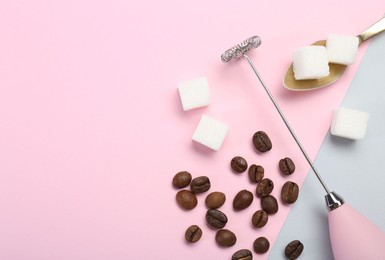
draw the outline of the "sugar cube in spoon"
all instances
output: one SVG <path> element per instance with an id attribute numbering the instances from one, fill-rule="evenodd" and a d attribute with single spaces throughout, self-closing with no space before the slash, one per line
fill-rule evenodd
<path id="1" fill-rule="evenodd" d="M 328 58 L 325 46 L 317 46 L 311 45 L 313 46 L 305 46 L 295 50 L 293 53 L 293 66 L 294 76 L 296 80 L 318 79 L 329 75 L 330 71 L 329 72 Z"/>
<path id="2" fill-rule="evenodd" d="M 354 36 L 345 35 L 337 34 L 329 34 L 326 44 L 326 48 L 329 62 L 332 63 L 347 65 L 350 65 L 354 63 L 358 50 L 359 41 L 358 37 Z"/>

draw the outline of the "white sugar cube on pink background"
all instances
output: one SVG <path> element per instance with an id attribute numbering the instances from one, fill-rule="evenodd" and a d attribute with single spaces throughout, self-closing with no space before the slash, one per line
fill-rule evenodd
<path id="1" fill-rule="evenodd" d="M 207 78 L 203 77 L 195 79 L 188 81 L 179 83 L 178 86 L 180 96 L 182 104 L 183 110 L 186 111 L 197 108 L 208 106 L 210 103 L 210 93 L 209 84 Z"/>
<path id="2" fill-rule="evenodd" d="M 228 132 L 229 126 L 213 118 L 203 114 L 197 127 L 194 133 L 192 138 L 193 140 L 214 150 L 219 150 Z"/>

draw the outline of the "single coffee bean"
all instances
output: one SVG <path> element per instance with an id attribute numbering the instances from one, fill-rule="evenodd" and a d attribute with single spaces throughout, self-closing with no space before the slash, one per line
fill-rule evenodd
<path id="1" fill-rule="evenodd" d="M 264 168 L 262 166 L 253 164 L 249 167 L 248 173 L 249 179 L 252 183 L 257 183 L 261 181 L 263 179 L 264 175 Z"/>
<path id="2" fill-rule="evenodd" d="M 176 200 L 178 205 L 182 208 L 188 210 L 195 208 L 198 202 L 196 195 L 190 191 L 186 190 L 180 190 L 176 195 Z"/>
<path id="3" fill-rule="evenodd" d="M 285 157 L 279 161 L 279 168 L 281 172 L 285 175 L 291 175 L 295 170 L 295 165 L 293 161 L 289 157 Z"/>
<path id="4" fill-rule="evenodd" d="M 236 210 L 241 210 L 245 209 L 250 206 L 254 198 L 252 192 L 251 192 L 247 190 L 242 190 L 238 192 L 234 198 L 233 203 L 233 208 Z"/>
<path id="5" fill-rule="evenodd" d="M 215 209 L 220 207 L 225 203 L 226 199 L 226 197 L 224 193 L 220 192 L 212 192 L 206 197 L 205 202 L 206 206 L 210 209 Z"/>
<path id="6" fill-rule="evenodd" d="M 253 226 L 258 227 L 256 228 L 261 228 L 266 225 L 266 224 L 268 221 L 268 215 L 266 211 L 262 210 L 259 210 L 255 212 L 252 217 L 252 222 Z"/>
<path id="7" fill-rule="evenodd" d="M 291 260 L 297 259 L 301 254 L 304 248 L 304 245 L 298 240 L 294 240 L 287 245 L 285 249 L 285 255 Z"/>
<path id="8" fill-rule="evenodd" d="M 175 188 L 183 188 L 189 185 L 192 179 L 192 177 L 190 173 L 186 171 L 182 171 L 180 172 L 179 172 L 173 177 L 172 184 Z"/>
<path id="9" fill-rule="evenodd" d="M 205 192 L 209 190 L 211 186 L 211 184 L 209 178 L 205 176 L 201 176 L 193 179 L 190 184 L 190 188 L 192 192 L 196 194 Z"/>
<path id="10" fill-rule="evenodd" d="M 266 152 L 272 149 L 272 143 L 269 137 L 265 132 L 261 131 L 257 131 L 253 136 L 252 140 L 255 148 L 260 152 Z"/>
<path id="11" fill-rule="evenodd" d="M 258 184 L 256 188 L 256 195 L 261 198 L 262 197 L 264 197 L 268 195 L 272 192 L 274 188 L 274 184 L 272 180 L 268 178 L 263 178 Z"/>
<path id="12" fill-rule="evenodd" d="M 283 186 L 281 190 L 281 195 L 282 201 L 288 204 L 292 204 L 293 203 L 297 200 L 299 193 L 299 186 L 295 183 L 291 181 L 287 181 Z"/>
<path id="13" fill-rule="evenodd" d="M 233 246 L 236 243 L 237 239 L 235 234 L 231 231 L 227 229 L 220 229 L 222 230 L 218 230 L 215 237 L 217 244 L 223 247 L 229 247 Z"/>
<path id="14" fill-rule="evenodd" d="M 277 200 L 274 196 L 270 195 L 267 196 L 262 198 L 261 201 L 261 205 L 262 209 L 266 211 L 269 214 L 274 214 L 278 212 L 278 204 Z"/>
<path id="15" fill-rule="evenodd" d="M 219 229 L 223 228 L 226 224 L 228 220 L 226 215 L 222 212 L 218 210 L 214 209 L 211 209 L 207 211 L 206 216 L 206 220 L 209 225 L 214 228 Z"/>
<path id="16" fill-rule="evenodd" d="M 191 225 L 193 226 L 188 227 L 185 233 L 185 237 L 186 241 L 191 242 L 189 243 L 194 243 L 198 241 L 201 238 L 202 234 L 202 230 L 199 226 L 195 225 Z"/>
<path id="17" fill-rule="evenodd" d="M 263 254 L 267 252 L 269 250 L 270 244 L 267 238 L 265 237 L 259 237 L 254 241 L 253 245 L 254 251 L 259 254 Z"/>
<path id="18" fill-rule="evenodd" d="M 242 173 L 247 170 L 248 166 L 248 164 L 246 160 L 242 157 L 241 156 L 237 156 L 233 158 L 232 159 L 230 165 L 233 170 L 238 173 Z"/>
<path id="19" fill-rule="evenodd" d="M 251 260 L 253 259 L 253 255 L 251 251 L 247 249 L 243 249 L 236 251 L 232 256 L 232 260 Z"/>

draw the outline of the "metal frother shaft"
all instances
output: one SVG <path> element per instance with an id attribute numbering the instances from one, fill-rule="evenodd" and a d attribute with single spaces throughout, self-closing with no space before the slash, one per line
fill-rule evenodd
<path id="1" fill-rule="evenodd" d="M 247 52 L 254 48 L 257 48 L 261 43 L 261 39 L 257 36 L 253 36 L 238 44 L 228 50 L 221 55 L 221 59 L 223 62 L 227 62 L 233 59 L 237 59 L 243 57 L 247 60 L 252 69 L 255 74 L 271 100 L 279 114 L 301 151 L 307 161 L 327 194 L 325 197 L 326 203 L 328 210 L 332 210 L 337 208 L 343 204 L 344 200 L 339 195 L 335 193 L 330 191 L 320 175 L 314 164 L 303 147 L 287 120 L 268 88 L 259 74 L 256 68 L 250 58 L 248 57 Z"/>

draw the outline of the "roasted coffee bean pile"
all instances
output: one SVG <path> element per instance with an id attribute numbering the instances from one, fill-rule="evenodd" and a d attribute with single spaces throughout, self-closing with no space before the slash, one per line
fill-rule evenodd
<path id="1" fill-rule="evenodd" d="M 254 164 L 249 166 L 246 159 L 239 155 L 232 158 L 230 162 L 230 167 L 234 173 L 239 174 L 247 171 L 249 181 L 256 184 L 255 195 L 260 201 L 261 209 L 257 210 L 251 217 L 251 223 L 256 228 L 263 228 L 268 222 L 269 216 L 277 213 L 279 209 L 279 201 L 271 194 L 274 188 L 274 182 L 269 178 L 265 177 L 265 171 L 263 166 Z M 207 224 L 211 229 L 216 230 L 215 240 L 219 247 L 231 247 L 235 245 L 237 240 L 236 235 L 230 229 L 225 229 L 228 219 L 225 213 L 218 209 L 226 203 L 226 196 L 223 192 L 215 191 L 208 194 L 205 199 L 205 204 L 208 209 L 205 216 Z M 210 179 L 206 176 L 201 176 L 194 178 L 188 171 L 180 171 L 172 179 L 173 188 L 180 189 L 176 194 L 176 201 L 180 208 L 188 211 L 193 209 L 198 205 L 198 200 L 196 195 L 207 192 L 211 187 Z M 233 211 L 241 211 L 249 207 L 254 202 L 254 193 L 248 190 L 244 189 L 238 192 L 233 199 Z M 282 203 L 287 205 L 295 203 L 299 194 L 299 187 L 296 183 L 289 180 L 281 187 L 281 199 Z M 264 131 L 257 131 L 252 138 L 252 142 L 257 152 L 266 153 L 272 149 L 272 143 L 269 136 Z M 285 255 L 290 259 L 297 259 L 301 254 L 304 248 L 303 244 L 298 240 L 294 240 L 287 245 L 284 251 Z M 291 158 L 286 157 L 279 160 L 277 164 L 279 169 L 283 176 L 287 177 L 295 172 L 295 165 Z M 192 225 L 185 230 L 185 240 L 190 243 L 195 243 L 200 240 L 203 234 L 202 229 L 196 225 Z M 265 237 L 261 236 L 254 240 L 252 248 L 255 253 L 260 254 L 266 253 L 270 247 L 270 241 Z M 253 260 L 253 253 L 248 249 L 242 249 L 235 252 L 232 256 L 231 260 Z"/>

